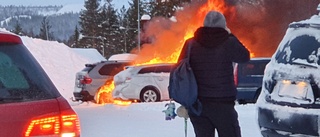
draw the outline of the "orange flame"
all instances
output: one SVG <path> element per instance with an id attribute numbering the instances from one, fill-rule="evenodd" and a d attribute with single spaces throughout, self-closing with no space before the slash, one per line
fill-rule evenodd
<path id="1" fill-rule="evenodd" d="M 114 88 L 114 83 L 115 82 L 111 81 L 112 82 L 108 81 L 101 87 L 100 87 L 97 93 L 96 97 L 97 99 L 96 98 L 96 103 L 100 104 L 113 103 L 114 101 L 112 97 L 112 91 Z"/>
<path id="2" fill-rule="evenodd" d="M 224 0 L 209 0 L 203 4 L 191 4 L 184 7 L 184 10 L 178 11 L 176 13 L 176 22 L 159 17 L 154 17 L 149 23 L 148 27 L 146 31 L 146 35 L 155 37 L 155 41 L 151 44 L 144 44 L 140 52 L 138 58 L 134 61 L 138 64 L 135 65 L 149 64 L 160 63 L 176 63 L 179 56 L 183 45 L 186 40 L 192 37 L 197 28 L 201 27 L 206 14 L 211 10 L 215 10 L 233 17 L 233 13 L 235 13 L 235 7 L 227 6 Z M 99 100 L 107 100 L 102 103 L 112 103 L 122 105 L 130 105 L 131 101 L 125 102 L 121 100 L 112 100 L 110 96 L 113 88 L 114 88 L 113 81 L 112 84 L 107 84 L 99 90 L 99 94 L 107 94 L 103 96 L 99 96 Z M 105 99 L 105 97 L 110 98 L 111 99 Z M 245 44 L 247 42 L 241 41 Z M 251 56 L 254 56 L 253 52 Z"/>

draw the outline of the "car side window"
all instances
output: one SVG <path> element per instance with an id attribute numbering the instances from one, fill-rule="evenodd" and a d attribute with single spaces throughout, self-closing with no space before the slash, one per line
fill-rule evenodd
<path id="1" fill-rule="evenodd" d="M 267 63 L 265 62 L 261 62 L 257 63 L 247 63 L 243 65 L 242 66 L 241 71 L 242 69 L 242 74 L 245 75 L 264 75 L 264 70 Z"/>
<path id="2" fill-rule="evenodd" d="M 101 68 L 99 71 L 99 74 L 102 75 L 106 75 L 113 76 L 120 72 L 120 71 L 124 70 L 124 66 L 129 64 L 123 63 L 116 63 L 114 64 L 106 64 L 102 67 Z"/>
<path id="3" fill-rule="evenodd" d="M 155 71 L 155 73 L 169 73 L 171 69 L 171 66 L 158 66 Z"/>
<path id="4" fill-rule="evenodd" d="M 139 74 L 143 74 L 148 73 L 155 72 L 156 68 L 157 67 L 144 67 L 146 68 L 142 68 L 138 73 Z"/>

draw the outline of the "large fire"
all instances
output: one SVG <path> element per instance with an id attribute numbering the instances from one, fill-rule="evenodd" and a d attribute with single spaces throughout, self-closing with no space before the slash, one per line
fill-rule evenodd
<path id="1" fill-rule="evenodd" d="M 198 3 L 185 6 L 184 10 L 178 11 L 176 13 L 176 21 L 169 20 L 159 17 L 154 17 L 150 22 L 148 28 L 146 32 L 149 36 L 153 36 L 156 40 L 151 44 L 145 44 L 143 45 L 136 61 L 134 61 L 138 63 L 136 65 L 144 64 L 165 63 L 176 63 L 185 40 L 192 37 L 194 32 L 198 27 L 202 26 L 203 21 L 207 12 L 211 10 L 216 10 L 226 15 L 226 14 L 232 19 L 235 12 L 236 8 L 232 6 L 227 6 L 224 0 L 209 0 L 204 4 Z M 128 105 L 132 102 L 126 101 L 116 100 L 112 99 L 112 90 L 114 87 L 113 83 L 111 82 L 100 88 L 98 97 L 99 99 L 98 103 L 102 104 L 107 103 L 111 103 L 123 105 Z M 247 42 L 243 40 L 240 41 L 246 45 Z"/>

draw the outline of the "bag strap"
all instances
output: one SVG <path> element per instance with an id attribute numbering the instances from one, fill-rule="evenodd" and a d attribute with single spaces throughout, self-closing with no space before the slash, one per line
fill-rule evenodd
<path id="1" fill-rule="evenodd" d="M 194 42 L 193 38 L 192 40 L 191 38 L 190 41 L 188 44 L 187 55 L 186 56 L 188 63 L 190 60 L 190 56 L 191 48 Z"/>

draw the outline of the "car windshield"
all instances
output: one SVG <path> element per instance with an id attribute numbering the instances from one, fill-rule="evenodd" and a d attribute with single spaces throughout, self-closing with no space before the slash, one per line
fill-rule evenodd
<path id="1" fill-rule="evenodd" d="M 18 101 L 37 100 L 51 98 L 56 97 L 58 92 L 51 92 L 57 90 L 53 85 L 47 75 L 36 61 L 23 45 L 12 45 L 4 43 L 0 43 L 0 103 L 12 102 L 13 101 Z"/>
<path id="2" fill-rule="evenodd" d="M 285 41 L 284 45 L 280 48 L 276 54 L 276 60 L 278 63 L 291 64 L 297 64 L 309 66 L 319 66 L 320 64 L 320 42 L 316 35 L 319 35 L 317 34 L 306 34 L 304 35 L 294 36 L 294 38 L 290 40 Z"/>

